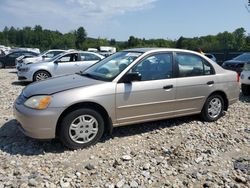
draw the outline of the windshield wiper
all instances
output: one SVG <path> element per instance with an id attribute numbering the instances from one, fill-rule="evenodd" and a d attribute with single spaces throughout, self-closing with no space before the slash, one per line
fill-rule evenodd
<path id="1" fill-rule="evenodd" d="M 99 80 L 100 80 L 100 78 L 94 75 L 87 73 L 83 72 L 85 71 L 80 71 L 78 74 L 82 76 L 83 76 L 94 79 Z"/>

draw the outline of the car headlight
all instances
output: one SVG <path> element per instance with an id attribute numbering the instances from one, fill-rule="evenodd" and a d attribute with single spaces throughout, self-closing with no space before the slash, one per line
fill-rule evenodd
<path id="1" fill-rule="evenodd" d="M 25 101 L 24 105 L 30 108 L 41 110 L 46 109 L 50 103 L 52 99 L 52 97 L 47 95 L 43 95 L 39 96 L 34 96 L 30 98 Z"/>

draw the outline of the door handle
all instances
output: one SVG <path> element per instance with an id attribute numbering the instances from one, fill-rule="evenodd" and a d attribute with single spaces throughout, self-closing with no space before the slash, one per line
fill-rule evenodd
<path id="1" fill-rule="evenodd" d="M 214 81 L 209 81 L 208 80 L 207 85 L 211 85 L 214 84 Z"/>
<path id="2" fill-rule="evenodd" d="M 173 85 L 167 85 L 162 87 L 164 88 L 162 89 L 167 90 L 173 88 Z"/>

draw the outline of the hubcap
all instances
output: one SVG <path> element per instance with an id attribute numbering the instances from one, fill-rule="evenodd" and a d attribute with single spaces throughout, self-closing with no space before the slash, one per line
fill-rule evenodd
<path id="1" fill-rule="evenodd" d="M 87 143 L 94 139 L 98 132 L 98 123 L 96 119 L 93 116 L 89 115 L 82 115 L 74 119 L 69 128 L 69 135 L 71 139 L 75 142 L 80 144 Z"/>
<path id="2" fill-rule="evenodd" d="M 49 77 L 48 74 L 41 72 L 42 73 L 38 73 L 36 76 L 36 80 L 38 81 L 39 80 L 43 80 L 48 78 Z"/>
<path id="3" fill-rule="evenodd" d="M 208 109 L 208 114 L 211 118 L 215 118 L 219 116 L 222 108 L 222 103 L 220 99 L 218 98 L 214 98 L 210 101 Z"/>

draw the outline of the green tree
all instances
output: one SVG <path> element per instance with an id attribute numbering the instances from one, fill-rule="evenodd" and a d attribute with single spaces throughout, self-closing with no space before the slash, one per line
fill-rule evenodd
<path id="1" fill-rule="evenodd" d="M 111 39 L 109 43 L 111 46 L 115 46 L 116 44 L 116 40 L 115 39 Z"/>
<path id="2" fill-rule="evenodd" d="M 245 38 L 246 38 L 245 34 L 246 30 L 243 28 L 240 28 L 236 29 L 233 33 L 233 34 L 235 38 L 235 44 L 234 49 L 241 50 L 244 48 L 245 44 Z"/>
<path id="3" fill-rule="evenodd" d="M 130 36 L 128 40 L 128 47 L 135 47 L 139 45 L 140 43 L 139 44 L 139 39 L 133 36 Z"/>
<path id="4" fill-rule="evenodd" d="M 176 48 L 182 49 L 183 47 L 183 42 L 185 38 L 182 36 L 177 40 L 176 44 Z"/>
<path id="5" fill-rule="evenodd" d="M 76 41 L 75 42 L 76 48 L 79 49 L 83 48 L 83 47 L 82 45 L 85 40 L 86 40 L 87 34 L 84 28 L 83 27 L 79 27 L 76 31 L 75 33 L 76 37 Z"/>

